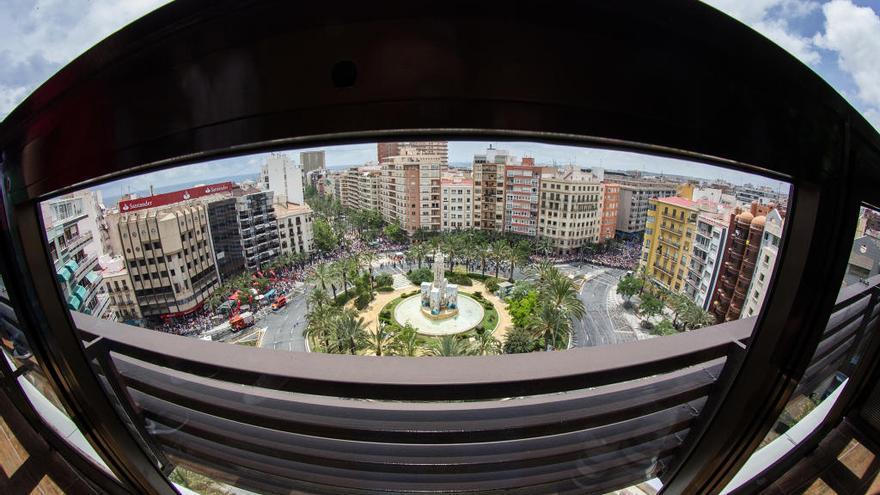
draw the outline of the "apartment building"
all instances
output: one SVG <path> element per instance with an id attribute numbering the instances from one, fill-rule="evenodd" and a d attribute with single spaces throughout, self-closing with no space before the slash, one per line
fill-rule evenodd
<path id="1" fill-rule="evenodd" d="M 284 205 L 274 204 L 274 211 L 277 221 L 277 231 L 280 242 L 280 251 L 282 255 L 305 254 L 312 252 L 313 240 L 313 211 L 307 204 L 300 205 L 291 203 Z"/>
<path id="2" fill-rule="evenodd" d="M 556 254 L 573 254 L 586 244 L 598 242 L 601 228 L 601 212 L 602 200 L 600 179 L 593 174 L 567 167 L 541 177 L 539 189 L 540 193 L 538 235 L 543 238 L 549 239 Z"/>
<path id="3" fill-rule="evenodd" d="M 219 283 L 211 241 L 207 201 L 214 195 L 227 195 L 231 193 L 233 185 L 229 182 L 191 188 L 180 191 L 119 202 L 119 211 L 107 215 L 114 252 L 124 258 L 140 313 L 145 318 L 172 317 L 188 314 L 199 308 Z"/>
<path id="4" fill-rule="evenodd" d="M 99 258 L 103 254 L 100 231 L 97 221 L 101 207 L 101 192 L 79 191 L 40 204 L 47 240 L 48 251 L 54 265 L 57 280 L 61 288 L 69 309 L 103 318 L 107 318 L 112 316 L 109 300 L 104 287 Z"/>
<path id="5" fill-rule="evenodd" d="M 727 242 L 728 228 L 727 215 L 718 213 L 700 212 L 697 218 L 697 224 L 684 292 L 693 301 L 704 310 L 709 310 L 710 305 L 717 281 L 725 246 Z"/>
<path id="6" fill-rule="evenodd" d="M 308 151 L 300 152 L 300 162 L 303 174 L 307 175 L 311 172 L 326 169 L 325 160 L 325 150 L 319 150 L 317 151 Z"/>
<path id="7" fill-rule="evenodd" d="M 474 225 L 477 229 L 502 232 L 504 228 L 505 209 L 505 170 L 507 166 L 516 164 L 516 159 L 505 150 L 500 150 L 490 146 L 484 154 L 478 154 L 474 156 L 472 167 L 474 186 Z"/>
<path id="8" fill-rule="evenodd" d="M 784 220 L 778 210 L 774 209 L 766 215 L 761 244 L 752 278 L 741 317 L 755 316 L 759 312 L 763 302 L 777 257 L 782 235 Z"/>
<path id="9" fill-rule="evenodd" d="M 469 229 L 473 228 L 473 180 L 462 176 L 443 176 L 441 183 L 442 218 L 441 231 L 447 231 Z"/>
<path id="10" fill-rule="evenodd" d="M 339 176 L 340 186 L 340 202 L 345 208 L 360 209 L 380 210 L 380 199 L 381 167 L 376 164 L 344 170 Z"/>
<path id="11" fill-rule="evenodd" d="M 304 176 L 302 167 L 293 162 L 291 158 L 282 153 L 272 153 L 266 158 L 266 162 L 261 166 L 261 182 L 265 190 L 274 191 L 274 201 L 280 204 L 291 202 L 299 204 L 304 204 L 304 189 L 303 184 Z"/>
<path id="12" fill-rule="evenodd" d="M 695 236 L 699 211 L 697 204 L 687 199 L 675 197 L 653 198 L 648 200 L 648 207 L 640 266 L 644 268 L 647 275 L 657 285 L 674 292 L 682 292 L 685 287 L 689 261 Z"/>
<path id="13" fill-rule="evenodd" d="M 413 141 L 411 142 L 403 142 L 377 143 L 377 160 L 380 164 L 387 159 L 391 157 L 400 155 L 401 149 L 405 147 L 412 149 L 417 154 L 429 160 L 439 163 L 444 170 L 448 164 L 448 141 Z"/>
<path id="14" fill-rule="evenodd" d="M 235 194 L 237 221 L 244 257 L 244 268 L 248 271 L 258 271 L 267 263 L 278 257 L 281 253 L 280 242 L 276 216 L 273 206 L 273 191 L 238 190 Z"/>
<path id="15" fill-rule="evenodd" d="M 399 155 L 386 157 L 381 164 L 380 193 L 380 212 L 387 223 L 400 223 L 402 228 L 411 234 L 420 229 L 435 231 L 441 230 L 441 165 L 436 154 L 422 155 L 415 147 L 399 146 Z"/>
<path id="16" fill-rule="evenodd" d="M 142 318 L 134 291 L 134 287 L 126 266 L 125 259 L 121 256 L 114 256 L 104 255 L 99 262 L 103 266 L 102 275 L 109 299 L 109 303 L 114 320 L 126 322 L 135 323 Z"/>
<path id="17" fill-rule="evenodd" d="M 519 165 L 506 165 L 504 172 L 504 231 L 512 233 L 534 237 L 538 232 L 539 208 L 539 190 L 541 179 L 541 168 L 535 166 L 533 158 L 523 158 Z"/>
<path id="18" fill-rule="evenodd" d="M 623 238 L 634 238 L 643 234 L 645 230 L 645 224 L 648 216 L 649 200 L 656 198 L 665 198 L 675 196 L 676 190 L 674 186 L 666 183 L 648 180 L 615 178 L 615 182 L 620 184 L 619 193 L 617 224 L 616 229 Z"/>
<path id="19" fill-rule="evenodd" d="M 613 183 L 603 183 L 600 190 L 602 199 L 601 216 L 599 238 L 599 242 L 604 241 L 615 237 L 616 231 L 620 190 L 619 184 Z"/>
<path id="20" fill-rule="evenodd" d="M 728 241 L 722 261 L 722 265 L 716 289 L 711 305 L 711 310 L 719 323 L 736 319 L 740 317 L 749 288 L 760 248 L 766 217 L 762 215 L 756 216 L 753 211 L 742 211 L 730 215 Z M 757 210 L 756 205 L 752 204 L 752 210 Z"/>

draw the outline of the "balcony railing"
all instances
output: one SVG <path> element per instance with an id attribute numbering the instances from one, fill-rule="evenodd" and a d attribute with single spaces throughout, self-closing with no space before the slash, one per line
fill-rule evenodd
<path id="1" fill-rule="evenodd" d="M 608 491 L 669 473 L 680 447 L 720 373 L 729 347 L 749 338 L 754 319 L 742 320 L 669 337 L 600 348 L 581 348 L 564 352 L 462 359 L 448 358 L 369 358 L 305 353 L 292 360 L 286 353 L 232 346 L 154 332 L 76 314 L 73 320 L 92 344 L 99 338 L 124 380 L 129 396 L 156 433 L 151 439 L 171 458 L 191 465 L 220 468 L 215 474 L 246 489 L 276 490 L 305 483 L 313 488 L 407 491 L 416 488 L 438 490 L 501 490 L 529 485 L 542 492 L 578 487 L 588 491 Z"/>

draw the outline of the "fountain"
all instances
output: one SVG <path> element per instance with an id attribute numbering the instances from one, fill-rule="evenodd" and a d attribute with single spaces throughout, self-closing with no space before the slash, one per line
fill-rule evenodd
<path id="1" fill-rule="evenodd" d="M 438 253 L 435 257 L 433 266 L 434 278 L 434 282 L 423 282 L 421 285 L 421 309 L 425 316 L 436 320 L 449 318 L 458 314 L 458 287 L 454 284 L 448 284 L 444 272 L 443 253 Z"/>

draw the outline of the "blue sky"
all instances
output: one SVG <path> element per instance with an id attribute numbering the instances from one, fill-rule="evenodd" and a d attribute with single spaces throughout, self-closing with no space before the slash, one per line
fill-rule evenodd
<path id="1" fill-rule="evenodd" d="M 780 45 L 824 78 L 876 127 L 880 126 L 880 0 L 707 0 L 709 4 L 746 24 Z M 162 0 L 4 0 L 0 13 L 0 119 L 4 117 L 31 92 L 64 65 L 102 39 L 132 21 L 168 2 Z M 690 174 L 700 170 L 686 162 L 605 151 L 520 143 L 499 144 L 519 155 L 532 155 L 540 162 L 575 163 L 579 165 L 612 168 L 634 168 L 667 173 Z M 132 189 L 142 189 L 143 183 L 159 185 L 203 179 L 210 180 L 225 175 L 247 173 L 258 168 L 261 157 L 245 157 L 219 161 L 208 165 L 166 170 L 132 182 Z M 375 147 L 361 144 L 328 149 L 328 164 L 354 165 L 375 159 Z M 450 146 L 450 161 L 469 161 L 473 153 L 485 148 L 486 143 L 461 143 Z M 729 171 L 704 170 L 696 175 L 725 178 L 739 183 L 743 180 Z"/>

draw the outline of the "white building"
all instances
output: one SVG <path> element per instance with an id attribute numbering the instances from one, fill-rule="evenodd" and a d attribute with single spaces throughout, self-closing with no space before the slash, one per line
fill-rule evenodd
<path id="1" fill-rule="evenodd" d="M 42 214 L 47 237 L 49 254 L 53 262 L 57 277 L 69 309 L 98 317 L 110 317 L 109 299 L 104 286 L 99 263 L 99 258 L 103 253 L 100 231 L 97 220 L 101 211 L 101 192 L 79 191 L 46 202 L 41 205 Z"/>
<path id="2" fill-rule="evenodd" d="M 590 243 L 598 242 L 601 225 L 601 216 L 603 200 L 601 183 L 595 175 L 568 167 L 564 169 L 557 169 L 554 173 L 542 175 L 540 181 L 540 209 L 538 235 L 551 241 L 555 254 L 571 254 Z"/>
<path id="3" fill-rule="evenodd" d="M 722 189 L 706 188 L 694 188 L 691 199 L 696 202 L 703 201 L 708 201 L 714 203 L 721 203 L 722 197 Z"/>
<path id="4" fill-rule="evenodd" d="M 300 166 L 293 162 L 287 155 L 279 153 L 272 153 L 267 158 L 261 169 L 261 179 L 264 189 L 274 191 L 274 201 L 278 204 L 294 203 L 299 204 L 304 204 L 303 172 Z"/>
<path id="5" fill-rule="evenodd" d="M 313 240 L 313 212 L 308 205 L 300 205 L 289 203 L 285 205 L 274 204 L 274 209 L 277 220 L 278 235 L 281 242 L 281 254 L 286 255 L 312 252 Z"/>
<path id="6" fill-rule="evenodd" d="M 473 221 L 473 181 L 469 178 L 445 176 L 441 180 L 442 216 L 441 230 L 446 231 L 470 229 L 474 226 Z"/>
<path id="7" fill-rule="evenodd" d="M 701 212 L 697 219 L 697 228 L 692 248 L 692 253 L 688 269 L 688 273 L 684 289 L 684 293 L 703 309 L 708 311 L 716 285 L 727 238 L 729 224 L 725 219 L 726 215 Z"/>
<path id="8" fill-rule="evenodd" d="M 776 260 L 781 239 L 784 220 L 776 209 L 772 209 L 765 217 L 765 224 L 761 242 L 761 247 L 759 252 L 744 308 L 741 317 L 753 316 L 759 312 L 763 302 Z M 761 218 L 757 216 L 756 221 Z"/>
<path id="9" fill-rule="evenodd" d="M 109 302 L 113 319 L 125 322 L 140 319 L 141 315 L 133 284 L 129 275 L 124 258 L 120 256 L 111 257 L 106 255 L 99 260 L 103 267 L 102 274 L 109 298 Z"/>

